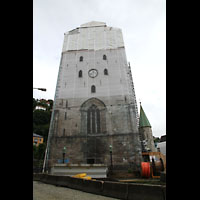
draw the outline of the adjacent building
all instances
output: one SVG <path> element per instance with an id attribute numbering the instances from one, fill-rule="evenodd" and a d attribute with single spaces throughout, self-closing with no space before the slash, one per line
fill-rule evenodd
<path id="1" fill-rule="evenodd" d="M 159 143 L 157 143 L 157 147 L 158 151 L 165 155 L 166 157 L 166 135 L 162 135 L 164 136 L 161 136 L 161 139 Z"/>
<path id="2" fill-rule="evenodd" d="M 46 110 L 46 107 L 45 107 L 41 105 L 37 105 L 35 108 L 35 110 Z"/>
<path id="3" fill-rule="evenodd" d="M 40 143 L 41 145 L 44 141 L 44 140 L 43 136 L 33 133 L 33 145 L 39 146 Z"/>

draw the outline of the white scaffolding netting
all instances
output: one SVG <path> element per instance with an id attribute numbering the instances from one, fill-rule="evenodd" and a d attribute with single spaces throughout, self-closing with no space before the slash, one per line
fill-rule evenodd
<path id="1" fill-rule="evenodd" d="M 78 28 L 68 32 L 65 35 L 63 47 L 63 51 L 82 50 L 86 49 L 89 50 L 111 49 L 115 49 L 120 47 L 124 47 L 124 43 L 121 29 L 118 28 L 108 27 L 103 23 L 97 23 L 93 22 L 92 24 L 85 24 Z"/>

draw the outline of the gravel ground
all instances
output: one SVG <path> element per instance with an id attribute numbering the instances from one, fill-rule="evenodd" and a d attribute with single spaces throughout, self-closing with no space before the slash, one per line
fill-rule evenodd
<path id="1" fill-rule="evenodd" d="M 53 185 L 42 183 L 37 181 L 33 181 L 33 200 L 115 200 L 117 199 L 113 198 L 102 196 L 84 192 L 77 190 L 72 189 L 64 187 L 58 187 Z"/>

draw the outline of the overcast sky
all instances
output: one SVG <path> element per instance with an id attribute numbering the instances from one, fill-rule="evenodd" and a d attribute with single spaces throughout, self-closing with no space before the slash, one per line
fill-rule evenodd
<path id="1" fill-rule="evenodd" d="M 98 21 L 105 22 L 108 26 L 121 28 L 125 45 L 127 60 L 131 65 L 133 79 L 138 106 L 139 109 L 139 101 L 141 101 L 144 110 L 152 126 L 153 134 L 156 138 L 166 134 L 166 0 L 33 0 L 33 87 L 42 87 L 47 89 L 47 93 L 37 90 L 33 90 L 33 98 L 54 99 L 55 92 L 61 54 L 64 37 L 64 32 L 71 30 L 78 27 L 82 24 L 92 21 Z"/>

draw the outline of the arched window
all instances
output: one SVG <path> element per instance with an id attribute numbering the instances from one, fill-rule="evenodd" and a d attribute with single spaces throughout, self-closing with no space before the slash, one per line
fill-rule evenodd
<path id="1" fill-rule="evenodd" d="M 104 69 L 104 75 L 108 75 L 108 70 L 106 69 Z"/>
<path id="2" fill-rule="evenodd" d="M 96 93 L 96 88 L 93 84 L 91 87 L 91 93 Z"/>
<path id="3" fill-rule="evenodd" d="M 92 133 L 99 133 L 101 132 L 100 127 L 101 127 L 100 122 L 100 111 L 97 107 L 96 105 L 93 105 L 88 109 L 87 114 L 87 131 L 89 134 Z"/>
<path id="4" fill-rule="evenodd" d="M 98 99 L 94 98 L 92 98 L 88 100 L 81 105 L 81 132 L 86 133 L 84 134 L 101 133 L 106 133 L 106 107 L 104 103 Z M 94 150 L 91 149 L 91 153 L 90 150 L 88 152 L 92 154 L 93 152 L 94 154 Z M 91 156 L 90 156 L 88 157 L 93 157 Z"/>
<path id="5" fill-rule="evenodd" d="M 83 56 L 80 56 L 80 61 L 79 59 L 80 62 L 83 61 Z"/>
<path id="6" fill-rule="evenodd" d="M 107 60 L 107 59 L 106 55 L 103 55 L 103 60 Z"/>
<path id="7" fill-rule="evenodd" d="M 79 75 L 77 76 L 82 77 L 82 69 L 81 71 L 80 69 L 79 74 Z"/>

